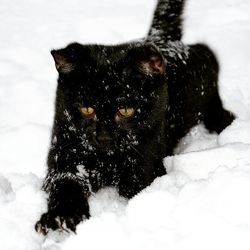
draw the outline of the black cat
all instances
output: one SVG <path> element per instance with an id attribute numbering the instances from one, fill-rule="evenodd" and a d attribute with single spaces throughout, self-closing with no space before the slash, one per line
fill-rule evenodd
<path id="1" fill-rule="evenodd" d="M 113 46 L 71 44 L 64 49 L 52 51 L 56 66 L 59 73 L 55 114 L 51 145 L 48 158 L 48 173 L 44 183 L 44 189 L 49 194 L 48 203 L 48 212 L 43 215 L 36 225 L 36 230 L 45 234 L 51 229 L 68 228 L 75 231 L 77 224 L 85 218 L 89 218 L 88 196 L 106 186 L 116 186 L 120 195 L 130 198 L 147 186 L 157 177 L 167 174 L 162 162 L 163 157 L 171 154 L 179 139 L 187 133 L 191 127 L 202 121 L 208 129 L 219 133 L 232 122 L 233 117 L 229 112 L 224 110 L 217 91 L 218 64 L 216 58 L 207 46 L 200 44 L 190 46 L 184 45 L 180 42 L 181 36 L 181 14 L 184 1 L 159 1 L 148 37 L 142 41 Z"/>

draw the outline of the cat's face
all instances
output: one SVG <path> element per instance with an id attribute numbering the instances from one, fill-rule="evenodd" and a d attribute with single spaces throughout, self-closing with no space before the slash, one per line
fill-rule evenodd
<path id="1" fill-rule="evenodd" d="M 116 149 L 123 150 L 139 143 L 157 129 L 157 125 L 164 115 L 167 103 L 167 96 L 165 70 L 165 64 L 161 55 L 153 45 L 132 44 L 117 46 L 105 46 L 72 44 L 64 49 L 52 52 L 59 75 L 57 97 L 57 111 L 67 125 L 72 134 L 74 133 L 86 143 L 89 148 L 96 149 L 104 151 L 108 149 L 110 151 Z"/>

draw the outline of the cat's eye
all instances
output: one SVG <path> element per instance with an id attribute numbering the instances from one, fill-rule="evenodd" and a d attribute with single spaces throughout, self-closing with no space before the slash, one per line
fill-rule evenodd
<path id="1" fill-rule="evenodd" d="M 121 108 L 119 109 L 118 110 L 118 115 L 123 118 L 128 118 L 133 116 L 135 112 L 135 109 L 133 108 Z"/>
<path id="2" fill-rule="evenodd" d="M 93 108 L 89 107 L 81 107 L 80 110 L 83 115 L 87 116 L 91 116 L 95 114 L 95 110 Z"/>

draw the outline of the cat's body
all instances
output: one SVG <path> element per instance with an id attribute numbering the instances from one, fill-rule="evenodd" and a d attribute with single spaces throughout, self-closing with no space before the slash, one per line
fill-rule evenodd
<path id="1" fill-rule="evenodd" d="M 36 229 L 46 234 L 48 230 L 61 228 L 64 222 L 67 227 L 74 231 L 77 224 L 84 218 L 89 218 L 88 196 L 106 186 L 116 186 L 120 195 L 130 198 L 147 186 L 157 177 L 166 174 L 162 159 L 166 156 L 171 154 L 179 139 L 191 128 L 202 120 L 209 130 L 220 132 L 231 123 L 233 116 L 223 109 L 217 90 L 218 64 L 212 52 L 204 45 L 185 46 L 179 40 L 181 36 L 181 19 L 180 15 L 183 5 L 183 1 L 165 1 L 159 1 L 152 27 L 147 38 L 143 41 L 114 46 L 72 44 L 61 50 L 52 51 L 59 74 L 54 125 L 52 133 L 51 147 L 48 158 L 48 173 L 43 187 L 49 193 L 48 206 L 48 212 L 44 214 L 36 225 Z M 167 11 L 177 13 L 174 18 L 166 18 Z M 162 9 L 167 4 L 168 8 Z"/>

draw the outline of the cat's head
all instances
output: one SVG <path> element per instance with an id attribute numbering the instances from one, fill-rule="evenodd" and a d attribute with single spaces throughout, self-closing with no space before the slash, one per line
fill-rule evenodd
<path id="1" fill-rule="evenodd" d="M 153 44 L 145 43 L 133 43 L 116 46 L 90 45 L 82 45 L 75 42 L 63 49 L 51 51 L 55 62 L 56 68 L 59 74 L 58 83 L 55 119 L 58 119 L 58 124 L 63 122 L 64 133 L 74 134 L 83 139 L 84 142 L 95 149 L 112 149 L 117 148 L 124 150 L 132 145 L 138 144 L 157 132 L 160 128 L 165 112 L 167 104 L 166 65 L 163 57 L 159 51 Z"/>

